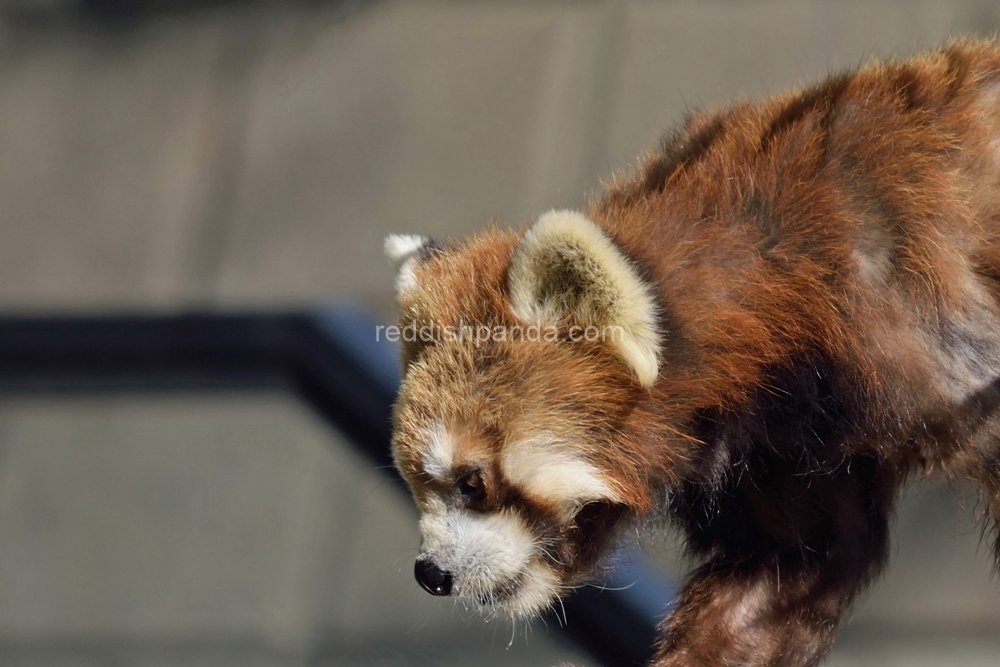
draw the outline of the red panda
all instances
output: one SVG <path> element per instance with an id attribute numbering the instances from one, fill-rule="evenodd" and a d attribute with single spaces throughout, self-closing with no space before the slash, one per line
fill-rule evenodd
<path id="1" fill-rule="evenodd" d="M 886 560 L 890 517 L 904 481 L 919 473 L 978 483 L 986 502 L 986 530 L 996 531 L 1000 508 L 1000 48 L 991 43 L 962 41 L 910 59 L 872 64 L 777 98 L 695 114 L 633 172 L 618 176 L 584 211 L 551 211 L 523 230 L 489 229 L 463 242 L 436 242 L 412 235 L 387 238 L 386 252 L 399 266 L 397 289 L 402 325 L 421 331 L 402 345 L 405 374 L 394 417 L 393 456 L 422 513 L 415 577 L 430 593 L 468 597 L 490 614 L 531 617 L 592 576 L 624 526 L 649 526 L 656 517 L 679 525 L 699 563 L 663 627 L 654 665 L 814 665 L 823 657 L 854 598 L 876 577 Z"/>

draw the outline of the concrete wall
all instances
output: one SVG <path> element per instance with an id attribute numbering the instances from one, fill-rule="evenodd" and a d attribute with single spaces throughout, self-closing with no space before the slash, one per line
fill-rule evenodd
<path id="1" fill-rule="evenodd" d="M 1000 25 L 1000 12 L 990 0 L 850 0 L 838 3 L 761 0 L 740 3 L 681 0 L 673 2 L 376 2 L 348 14 L 338 7 L 254 3 L 251 10 L 218 10 L 121 25 L 8 22 L 0 28 L 0 202 L 4 243 L 0 244 L 0 305 L 9 309 L 96 309 L 268 305 L 352 298 L 390 311 L 390 278 L 378 253 L 382 237 L 393 230 L 458 236 L 493 220 L 519 225 L 551 207 L 579 205 L 616 170 L 626 168 L 689 108 L 720 103 L 739 95 L 758 97 L 863 61 L 872 54 L 899 55 L 969 31 L 990 32 Z"/>

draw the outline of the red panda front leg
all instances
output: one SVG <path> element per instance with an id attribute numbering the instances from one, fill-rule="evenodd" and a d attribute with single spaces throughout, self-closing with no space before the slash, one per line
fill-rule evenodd
<path id="1" fill-rule="evenodd" d="M 896 486 L 872 459 L 842 464 L 837 471 L 821 476 L 764 476 L 731 484 L 724 499 L 713 498 L 710 520 L 704 514 L 688 528 L 694 548 L 714 554 L 692 577 L 682 594 L 679 607 L 663 624 L 664 639 L 654 662 L 655 667 L 738 666 L 803 667 L 817 664 L 829 649 L 842 618 L 855 596 L 880 569 L 887 551 L 888 519 Z"/>
<path id="2" fill-rule="evenodd" d="M 704 667 L 720 665 L 797 667 L 816 664 L 828 650 L 853 590 L 846 596 L 842 590 L 831 590 L 823 585 L 821 573 L 815 572 L 780 572 L 780 567 L 760 567 L 757 571 L 749 572 L 729 567 L 724 563 L 714 562 L 705 566 L 683 592 L 680 608 L 662 625 L 666 638 L 654 663 L 656 667 Z"/>

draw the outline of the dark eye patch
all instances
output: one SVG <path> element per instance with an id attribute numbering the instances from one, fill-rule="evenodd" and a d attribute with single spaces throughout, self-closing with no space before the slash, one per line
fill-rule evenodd
<path id="1" fill-rule="evenodd" d="M 459 492 L 463 500 L 470 505 L 480 504 L 486 499 L 486 485 L 480 470 L 475 469 L 466 472 L 459 477 L 456 483 Z"/>

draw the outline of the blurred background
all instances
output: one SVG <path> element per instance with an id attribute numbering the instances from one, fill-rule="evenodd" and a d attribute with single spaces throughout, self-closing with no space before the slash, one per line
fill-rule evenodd
<path id="1" fill-rule="evenodd" d="M 0 312 L 7 314 L 272 310 L 351 302 L 385 323 L 392 320 L 392 274 L 381 254 L 381 239 L 394 231 L 458 237 L 489 222 L 521 225 L 549 208 L 581 206 L 615 171 L 627 168 L 688 110 L 745 95 L 754 99 L 879 56 L 904 55 L 960 34 L 992 34 L 1000 25 L 997 0 L 694 1 L 480 2 L 416 1 L 0 0 Z M 411 502 L 338 433 L 288 391 L 207 393 L 0 396 L 0 666 L 548 665 L 590 659 L 545 627 L 483 622 L 461 607 L 418 591 L 410 573 L 418 540 Z M 1000 596 L 976 528 L 974 498 L 927 485 L 912 492 L 900 512 L 890 574 L 859 607 L 828 662 L 832 665 L 1000 665 Z M 674 577 L 685 568 L 669 544 L 649 546 L 649 555 Z"/>

